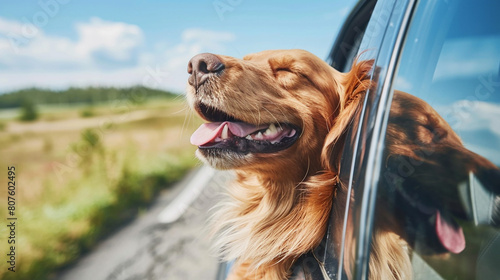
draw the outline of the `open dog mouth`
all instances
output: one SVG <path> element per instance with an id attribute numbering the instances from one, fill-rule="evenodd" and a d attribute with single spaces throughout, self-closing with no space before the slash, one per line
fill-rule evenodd
<path id="1" fill-rule="evenodd" d="M 465 237 L 462 229 L 459 225 L 450 215 L 445 213 L 437 207 L 429 205 L 420 200 L 416 197 L 414 197 L 407 192 L 401 187 L 397 187 L 396 189 L 403 198 L 405 205 L 412 207 L 414 212 L 417 211 L 422 215 L 426 217 L 425 219 L 430 222 L 430 226 L 434 232 L 437 239 L 443 248 L 452 253 L 457 254 L 461 253 L 465 249 L 466 245 Z"/>
<path id="2" fill-rule="evenodd" d="M 300 129 L 293 125 L 286 123 L 279 123 L 261 124 L 257 125 L 244 122 L 218 109 L 200 103 L 196 109 L 199 114 L 210 122 L 202 124 L 191 136 L 191 143 L 197 146 L 201 149 L 214 149 L 227 150 L 242 154 L 255 153 L 274 153 L 288 148 L 296 142 L 300 135 Z"/>

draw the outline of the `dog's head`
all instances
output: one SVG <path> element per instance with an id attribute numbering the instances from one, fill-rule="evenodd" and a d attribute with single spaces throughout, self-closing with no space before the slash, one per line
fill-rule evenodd
<path id="1" fill-rule="evenodd" d="M 187 92 L 187 98 L 190 105 L 206 122 L 192 135 L 191 142 L 198 147 L 197 155 L 208 164 L 218 169 L 236 169 L 244 167 L 248 170 L 255 169 L 261 173 L 270 172 L 279 173 L 280 166 L 290 176 L 304 176 L 295 172 L 311 168 L 319 158 L 328 132 L 348 101 L 346 91 L 347 75 L 339 72 L 317 57 L 308 52 L 300 50 L 266 51 L 246 56 L 242 59 L 205 53 L 192 58 L 188 66 L 189 77 Z"/>
<path id="2" fill-rule="evenodd" d="M 399 234 L 420 254 L 461 253 L 466 247 L 466 237 L 464 229 L 474 229 L 472 222 L 500 227 L 500 198 L 500 169 L 485 158 L 467 149 L 458 136 L 440 115 L 428 104 L 419 98 L 403 92 L 396 92 L 393 99 L 386 137 L 386 148 L 384 156 L 385 169 L 382 174 L 381 182 L 383 186 L 379 192 L 381 196 L 378 208 L 381 214 L 377 217 L 380 223 L 391 230 L 397 229 Z M 491 200 L 496 195 L 498 200 Z"/>

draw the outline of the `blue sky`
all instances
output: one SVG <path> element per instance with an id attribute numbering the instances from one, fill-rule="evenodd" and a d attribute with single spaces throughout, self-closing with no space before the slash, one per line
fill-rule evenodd
<path id="1" fill-rule="evenodd" d="M 306 49 L 322 58 L 326 57 L 338 31 L 349 10 L 356 1 L 352 0 L 316 1 L 277 1 L 221 0 L 200 1 L 118 0 L 107 1 L 59 0 L 40 0 L 36 1 L 3 1 L 0 5 L 0 92 L 33 86 L 60 89 L 72 86 L 127 86 L 139 84 L 183 92 L 187 78 L 186 67 L 189 58 L 200 52 L 210 52 L 239 57 L 266 49 Z"/>

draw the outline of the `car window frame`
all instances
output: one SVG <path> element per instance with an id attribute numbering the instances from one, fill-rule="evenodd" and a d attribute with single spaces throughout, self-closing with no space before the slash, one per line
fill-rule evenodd
<path id="1" fill-rule="evenodd" d="M 353 279 L 368 279 L 369 271 L 369 257 L 371 245 L 371 235 L 373 227 L 373 217 L 375 206 L 375 201 L 382 159 L 383 146 L 393 91 L 392 87 L 394 75 L 397 71 L 397 65 L 413 10 L 417 4 L 417 0 L 378 0 L 363 36 L 363 40 L 357 54 L 359 59 L 374 59 L 374 74 L 371 81 L 377 85 L 366 93 L 364 102 L 358 116 L 359 124 L 356 128 L 352 127 L 350 133 L 355 133 L 353 147 L 344 149 L 342 158 L 350 156 L 352 161 L 349 167 L 341 169 L 340 178 L 348 178 L 348 198 L 353 195 L 353 181 L 359 186 L 356 190 L 355 200 L 358 205 L 353 217 L 357 226 L 354 233 L 356 237 L 356 244 L 355 261 L 353 273 Z M 347 219 L 352 208 L 348 205 L 346 209 L 343 228 L 342 248 L 345 246 L 346 225 Z M 343 279 L 343 266 L 339 266 L 338 279 Z M 343 264 L 344 248 L 340 255 Z"/>

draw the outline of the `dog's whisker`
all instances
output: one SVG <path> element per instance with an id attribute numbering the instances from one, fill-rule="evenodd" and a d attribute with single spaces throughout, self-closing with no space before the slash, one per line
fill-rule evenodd
<path id="1" fill-rule="evenodd" d="M 252 104 L 252 107 L 253 105 L 255 111 L 258 112 L 258 117 L 255 119 L 258 126 L 260 126 L 262 124 L 261 121 L 261 110 L 260 110 L 258 105 L 256 104 Z"/>
<path id="2" fill-rule="evenodd" d="M 273 113 L 269 111 L 266 107 L 263 106 L 262 108 L 266 110 L 276 122 L 276 123 L 280 125 L 280 128 L 282 128 L 279 120 L 275 117 Z"/>
<path id="3" fill-rule="evenodd" d="M 168 115 L 175 115 L 180 114 L 186 111 L 191 111 L 189 107 L 190 106 L 184 105 L 184 108 L 181 109 L 177 111 L 171 113 Z"/>
<path id="4" fill-rule="evenodd" d="M 183 136 L 186 129 L 189 124 L 190 120 L 192 120 L 193 116 L 193 112 L 192 112 L 187 104 L 184 104 L 185 108 L 182 110 L 179 111 L 182 112 L 186 110 L 189 110 L 189 113 L 187 114 L 185 114 L 183 123 L 181 129 L 180 133 L 179 134 L 179 139 L 182 139 L 182 135 Z"/>
<path id="5" fill-rule="evenodd" d="M 308 161 L 307 168 L 304 175 L 302 179 L 295 187 L 295 188 L 299 188 L 299 186 L 300 186 L 304 183 L 307 178 L 309 174 L 310 166 L 310 158 L 308 158 Z"/>
<path id="6" fill-rule="evenodd" d="M 284 107 L 284 105 L 280 104 L 275 103 L 277 102 L 263 101 L 262 104 L 270 104 L 274 106 L 274 108 L 276 108 L 280 111 L 281 115 L 285 121 L 286 121 L 288 117 L 287 116 L 283 110 L 282 107 Z M 277 121 L 276 117 L 272 116 L 276 119 Z M 276 122 L 280 123 L 279 121 Z M 280 127 L 282 128 L 281 125 Z"/>

